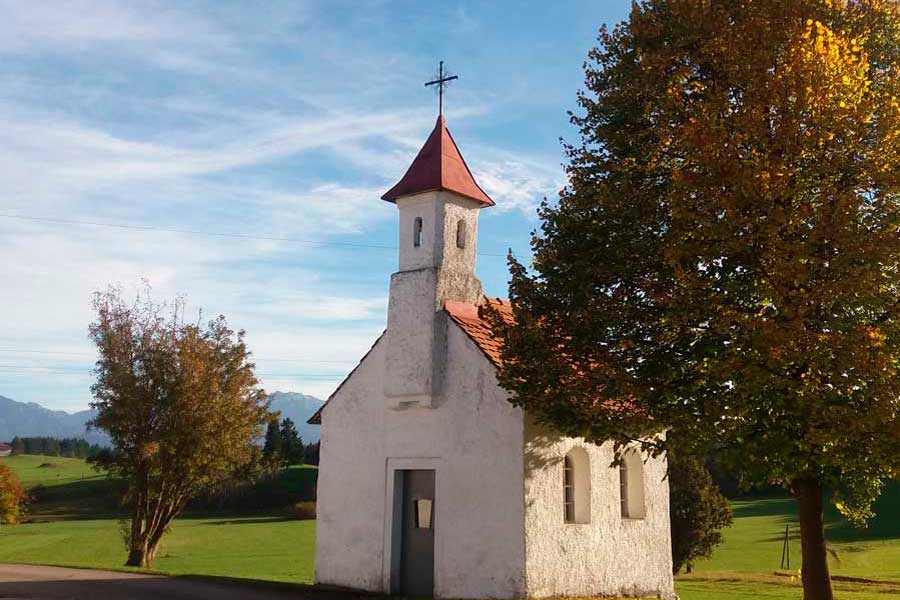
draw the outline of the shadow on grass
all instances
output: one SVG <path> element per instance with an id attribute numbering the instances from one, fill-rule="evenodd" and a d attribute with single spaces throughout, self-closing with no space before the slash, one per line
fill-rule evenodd
<path id="1" fill-rule="evenodd" d="M 34 486 L 29 492 L 31 498 L 27 519 L 35 522 L 59 520 L 78 520 L 117 517 L 123 514 L 119 501 L 123 490 L 123 485 L 121 481 L 103 478 L 93 478 L 48 486 Z"/>
<path id="2" fill-rule="evenodd" d="M 788 496 L 775 498 L 769 497 L 758 499 L 748 499 L 736 500 L 732 505 L 735 518 L 772 516 L 783 516 L 795 520 L 796 510 L 794 499 Z"/>
<path id="3" fill-rule="evenodd" d="M 849 542 L 867 540 L 879 540 L 900 538 L 900 481 L 892 481 L 886 485 L 881 495 L 873 507 L 876 515 L 864 529 L 854 528 L 840 515 L 830 502 L 826 511 L 827 530 L 826 535 L 829 540 L 837 542 Z"/>
<path id="4" fill-rule="evenodd" d="M 857 541 L 895 539 L 900 539 L 900 481 L 892 481 L 887 483 L 881 495 L 874 505 L 875 517 L 871 520 L 866 528 L 855 528 L 838 512 L 832 501 L 826 500 L 825 507 L 826 538 L 832 542 L 845 543 Z M 800 536 L 795 501 L 791 496 L 780 497 L 746 498 L 735 500 L 732 505 L 735 518 L 754 517 L 776 517 L 775 521 L 782 528 L 780 532 L 775 532 L 765 541 L 776 541 L 782 539 L 784 524 L 790 525 L 791 537 Z"/>
<path id="5" fill-rule="evenodd" d="M 256 524 L 275 523 L 295 520 L 294 518 L 286 516 L 269 516 L 244 518 L 239 515 L 235 515 L 233 519 L 227 519 L 207 522 L 203 525 L 233 525 Z M 199 518 L 209 518 L 200 515 L 181 517 L 181 519 Z"/>

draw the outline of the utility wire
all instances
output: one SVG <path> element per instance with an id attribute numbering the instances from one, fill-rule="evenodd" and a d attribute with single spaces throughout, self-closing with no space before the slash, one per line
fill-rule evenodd
<path id="1" fill-rule="evenodd" d="M 92 368 L 84 367 L 51 367 L 16 365 L 0 365 L 0 373 L 5 372 L 15 372 L 16 370 L 31 371 L 37 371 L 51 373 L 59 373 L 90 374 Z M 332 381 L 339 380 L 345 377 L 346 373 L 337 373 L 333 375 L 319 374 L 308 375 L 298 374 L 256 373 L 254 374 L 259 377 L 282 378 L 305 380 L 310 381 Z"/>
<path id="2" fill-rule="evenodd" d="M 343 360 L 316 360 L 305 358 L 267 358 L 252 356 L 251 358 L 256 361 L 275 362 L 301 362 L 320 364 L 352 364 L 359 361 Z M 4 348 L 0 348 L 0 352 L 6 353 L 23 354 L 41 354 L 67 356 L 93 357 L 97 355 L 92 353 L 67 352 L 40 350 L 25 350 Z"/>
<path id="3" fill-rule="evenodd" d="M 40 217 L 0 213 L 0 218 L 4 218 L 47 223 L 89 226 L 142 231 L 176 233 L 181 234 L 269 241 L 278 241 L 317 246 L 333 246 L 382 250 L 398 250 L 396 246 L 315 240 L 287 237 L 265 236 L 223 232 L 214 232 L 197 230 L 159 227 L 128 224 L 90 221 L 45 217 Z M 477 252 L 478 256 L 506 258 L 506 254 Z"/>

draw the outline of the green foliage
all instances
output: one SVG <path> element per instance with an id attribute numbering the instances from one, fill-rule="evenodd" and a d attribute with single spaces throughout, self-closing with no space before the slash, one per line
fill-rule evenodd
<path id="1" fill-rule="evenodd" d="M 264 393 L 259 387 L 242 332 L 232 332 L 221 315 L 204 326 L 184 323 L 180 300 L 169 308 L 151 302 L 148 291 L 130 304 L 123 300 L 116 289 L 95 296 L 96 321 L 90 325 L 90 336 L 98 348 L 97 382 L 91 387 L 95 398 L 91 406 L 99 412 L 90 425 L 107 431 L 114 449 L 97 462 L 128 484 L 127 500 L 131 511 L 128 565 L 145 566 L 151 564 L 163 534 L 191 497 L 229 478 L 253 458 L 252 443 L 269 417 Z"/>
<path id="2" fill-rule="evenodd" d="M 17 523 L 23 510 L 26 494 L 23 486 L 14 471 L 4 464 L 0 464 L 0 521 L 10 524 Z"/>
<path id="3" fill-rule="evenodd" d="M 676 458 L 676 454 L 670 454 L 668 476 L 670 491 L 670 521 L 672 541 L 673 572 L 677 574 L 685 567 L 689 570 L 697 559 L 710 556 L 713 550 L 722 540 L 721 530 L 732 524 L 732 510 L 727 500 L 721 493 L 701 459 L 691 456 Z"/>
<path id="4" fill-rule="evenodd" d="M 846 517 L 863 520 L 882 480 L 900 472 L 900 189 L 900 22 L 897 3 L 884 0 L 740 0 L 732 2 L 650 0 L 634 4 L 629 20 L 602 34 L 586 65 L 586 88 L 572 121 L 580 129 L 581 143 L 569 146 L 568 183 L 557 204 L 541 207 L 541 233 L 534 238 L 534 273 L 512 260 L 511 297 L 517 324 L 496 323 L 505 340 L 502 384 L 513 393 L 513 401 L 564 433 L 597 441 L 644 439 L 647 451 L 662 452 L 667 444 L 651 434 L 669 427 L 679 432 L 689 455 L 711 452 L 747 484 L 780 484 L 811 500 L 824 487 L 843 491 L 841 507 Z M 811 501 L 807 531 L 821 530 Z M 827 574 L 804 568 L 806 576 L 827 581 Z M 818 563 L 824 566 L 824 545 L 817 540 Z"/>

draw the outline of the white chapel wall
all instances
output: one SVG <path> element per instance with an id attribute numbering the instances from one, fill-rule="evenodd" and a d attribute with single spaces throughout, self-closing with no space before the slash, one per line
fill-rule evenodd
<path id="1" fill-rule="evenodd" d="M 417 460 L 425 460 L 436 469 L 435 528 L 435 596 L 447 598 L 506 598 L 523 596 L 525 587 L 523 479 L 523 413 L 506 401 L 506 392 L 497 386 L 493 368 L 462 330 L 450 323 L 446 332 L 447 353 L 443 392 L 435 398 L 434 408 L 388 409 L 383 393 L 384 338 L 323 410 L 322 443 L 318 496 L 316 576 L 317 582 L 385 592 L 390 572 L 390 552 L 388 482 L 388 465 L 415 465 Z"/>
<path id="2" fill-rule="evenodd" d="M 668 491 L 668 481 L 663 479 L 666 471 L 665 458 L 653 459 L 644 464 L 643 473 L 645 515 L 643 519 L 622 519 L 618 468 L 609 466 L 613 459 L 612 442 L 599 446 L 587 444 L 579 438 L 566 438 L 551 434 L 527 419 L 525 445 L 526 564 L 527 594 L 534 597 L 612 595 L 637 596 L 674 595 L 671 566 Z M 565 523 L 563 501 L 563 459 L 573 447 L 583 447 L 588 454 L 591 474 L 590 523 Z"/>

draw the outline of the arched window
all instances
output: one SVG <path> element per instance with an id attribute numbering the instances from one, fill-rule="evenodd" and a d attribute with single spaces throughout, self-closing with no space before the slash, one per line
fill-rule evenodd
<path id="1" fill-rule="evenodd" d="M 590 522 L 590 467 L 588 454 L 583 448 L 575 447 L 563 458 L 563 504 L 564 522 L 568 524 L 584 524 Z"/>
<path id="2" fill-rule="evenodd" d="M 466 225 L 465 220 L 461 219 L 457 222 L 456 237 L 456 244 L 457 248 L 464 249 L 466 242 Z"/>
<path id="3" fill-rule="evenodd" d="M 423 243 L 423 219 L 420 217 L 416 217 L 414 221 L 413 239 L 414 243 L 414 247 L 421 247 Z"/>
<path id="4" fill-rule="evenodd" d="M 645 515 L 644 480 L 643 473 L 643 463 L 640 452 L 633 449 L 625 450 L 619 469 L 620 479 L 620 491 L 621 513 L 622 518 L 631 519 L 643 519 Z"/>

